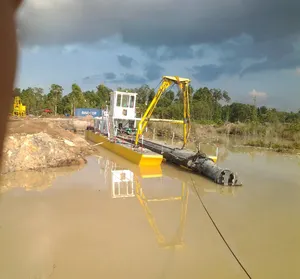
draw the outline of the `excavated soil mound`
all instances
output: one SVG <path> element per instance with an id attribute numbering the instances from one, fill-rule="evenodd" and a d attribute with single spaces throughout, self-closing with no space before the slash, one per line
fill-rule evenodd
<path id="1" fill-rule="evenodd" d="M 49 123 L 41 121 L 29 120 L 21 120 L 17 121 L 10 121 L 9 123 L 7 136 L 5 141 L 1 174 L 18 171 L 31 170 L 37 170 L 56 167 L 76 165 L 84 164 L 87 161 L 83 158 L 92 152 L 92 148 L 88 142 L 84 140 L 81 136 L 65 130 L 54 123 Z"/>

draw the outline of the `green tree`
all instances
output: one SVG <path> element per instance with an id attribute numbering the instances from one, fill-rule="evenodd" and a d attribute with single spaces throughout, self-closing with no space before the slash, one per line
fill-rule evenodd
<path id="1" fill-rule="evenodd" d="M 21 95 L 20 93 L 21 102 L 26 106 L 26 110 L 28 114 L 32 114 L 34 112 L 35 108 L 35 100 L 32 88 L 31 87 L 27 87 L 29 88 L 22 90 Z"/>
<path id="2" fill-rule="evenodd" d="M 157 107 L 160 107 L 167 108 L 173 103 L 175 96 L 175 95 L 174 91 L 170 90 L 169 90 L 164 93 L 163 94 L 160 99 L 157 105 Z"/>
<path id="3" fill-rule="evenodd" d="M 190 85 L 189 89 L 191 114 L 193 120 L 208 123 L 219 123 L 220 121 L 243 122 L 280 123 L 285 123 L 296 124 L 300 122 L 300 111 L 296 112 L 285 112 L 264 106 L 257 108 L 255 103 L 251 105 L 234 102 L 232 103 L 228 92 L 220 89 L 203 87 L 195 90 Z M 14 88 L 14 95 L 20 95 L 22 103 L 27 106 L 27 113 L 32 114 L 40 114 L 44 108 L 50 108 L 56 113 L 74 113 L 75 107 L 83 107 L 102 108 L 106 105 L 109 105 L 111 89 L 103 85 L 99 85 L 96 89 L 83 92 L 77 84 L 72 84 L 72 91 L 67 95 L 63 97 L 63 89 L 60 85 L 52 84 L 49 93 L 45 95 L 42 88 L 34 87 L 29 87 L 26 89 Z M 181 92 L 172 91 L 170 87 L 161 97 L 155 110 L 152 116 L 163 118 L 182 119 L 183 109 L 183 97 Z M 144 85 L 138 88 L 118 88 L 119 91 L 132 92 L 137 93 L 137 113 L 143 113 L 156 94 L 155 90 L 147 85 Z"/>
<path id="4" fill-rule="evenodd" d="M 133 91 L 137 93 L 137 99 L 136 101 L 138 105 L 146 105 L 147 102 L 149 104 L 152 100 L 155 94 L 154 90 L 152 89 L 147 85 L 144 85 L 139 88 L 135 89 L 135 91 Z"/>
<path id="5" fill-rule="evenodd" d="M 69 101 L 71 105 L 71 114 L 73 114 L 74 116 L 75 110 L 75 109 L 81 107 L 79 108 L 85 107 L 85 101 L 84 96 L 81 89 L 76 83 L 72 84 L 72 90 L 70 94 L 69 92 Z"/>
<path id="6" fill-rule="evenodd" d="M 49 107 L 51 107 L 54 112 L 55 116 L 57 113 L 57 109 L 62 99 L 63 94 L 63 90 L 62 86 L 56 84 L 52 84 L 50 88 L 50 91 L 47 97 L 47 99 Z"/>
<path id="7" fill-rule="evenodd" d="M 98 84 L 97 88 L 96 93 L 98 97 L 98 106 L 101 108 L 105 108 L 107 104 L 108 106 L 110 103 L 110 92 L 113 91 L 104 85 L 103 84 L 99 85 Z"/>
<path id="8" fill-rule="evenodd" d="M 222 107 L 219 102 L 223 100 L 223 94 L 221 90 L 219 89 L 211 89 L 212 100 L 211 104 L 212 104 L 211 110 L 212 109 L 213 118 L 214 122 L 218 123 L 221 121 L 222 117 Z"/>
<path id="9" fill-rule="evenodd" d="M 117 91 L 124 92 L 136 93 L 137 89 L 135 88 L 127 88 L 119 87 L 118 86 Z"/>
<path id="10" fill-rule="evenodd" d="M 45 107 L 45 101 L 46 95 L 45 97 L 44 90 L 42 88 L 34 87 L 33 90 L 33 92 L 35 100 L 35 114 L 40 114 Z"/>
<path id="11" fill-rule="evenodd" d="M 86 101 L 86 106 L 92 108 L 96 108 L 100 107 L 100 98 L 98 94 L 97 94 L 93 91 L 87 91 L 83 93 L 84 97 L 84 98 Z"/>
<path id="12" fill-rule="evenodd" d="M 60 113 L 65 114 L 69 114 L 71 115 L 73 111 L 73 104 L 71 99 L 70 94 L 63 96 L 62 100 L 60 104 L 61 104 L 58 108 L 60 112 Z"/>
<path id="13" fill-rule="evenodd" d="M 231 99 L 227 91 L 223 90 L 222 95 L 223 100 L 228 104 L 231 102 Z"/>
<path id="14" fill-rule="evenodd" d="M 29 87 L 27 89 L 23 90 L 22 91 L 20 94 L 21 102 L 26 106 L 26 110 L 28 114 L 35 114 L 33 115 L 39 114 L 41 110 L 44 106 L 45 102 L 43 93 L 43 89 L 41 88 L 33 87 L 35 88 Z"/>
<path id="15" fill-rule="evenodd" d="M 276 109 L 269 109 L 267 113 L 266 122 L 274 123 L 278 123 L 279 121 L 278 117 L 278 113 Z"/>
<path id="16" fill-rule="evenodd" d="M 190 100 L 192 100 L 193 95 L 195 91 L 193 87 L 190 85 L 189 86 L 189 90 L 188 88 Z"/>
<path id="17" fill-rule="evenodd" d="M 154 89 L 149 87 L 148 85 L 144 85 L 140 87 L 135 89 L 133 92 L 137 93 L 137 97 L 136 101 L 137 111 L 140 116 L 144 113 L 147 108 L 148 105 L 150 104 L 154 97 L 156 93 Z M 154 114 L 155 117 L 157 111 L 155 109 Z"/>
<path id="18" fill-rule="evenodd" d="M 222 93 L 223 97 L 223 101 L 224 100 L 226 104 L 227 105 L 223 106 L 222 111 L 222 119 L 227 122 L 229 121 L 230 108 L 228 104 L 231 102 L 231 99 L 227 91 L 224 90 Z"/>
<path id="19" fill-rule="evenodd" d="M 236 103 L 232 103 L 230 106 L 230 119 L 229 117 L 230 122 L 245 122 L 250 121 L 252 120 L 252 116 L 253 106 L 247 105 L 248 104 Z"/>

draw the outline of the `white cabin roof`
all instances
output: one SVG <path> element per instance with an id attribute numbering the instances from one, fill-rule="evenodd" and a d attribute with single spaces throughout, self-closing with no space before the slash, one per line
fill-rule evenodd
<path id="1" fill-rule="evenodd" d="M 118 91 L 114 91 L 110 93 L 113 94 L 125 94 L 132 95 L 136 95 L 139 93 L 128 92 Z"/>

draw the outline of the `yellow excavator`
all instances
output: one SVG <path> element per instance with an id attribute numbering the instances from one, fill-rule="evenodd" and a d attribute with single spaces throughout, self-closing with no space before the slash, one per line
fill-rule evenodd
<path id="1" fill-rule="evenodd" d="M 140 136 L 142 135 L 159 100 L 163 93 L 172 85 L 176 84 L 179 88 L 183 95 L 184 113 L 183 117 L 183 121 L 178 120 L 174 120 L 175 123 L 179 123 L 183 124 L 183 149 L 187 143 L 188 137 L 190 132 L 191 124 L 190 117 L 189 94 L 188 90 L 189 90 L 190 79 L 178 77 L 179 76 L 163 76 L 161 83 L 157 92 L 140 121 L 138 127 L 136 135 L 135 144 L 137 147 L 139 140 Z"/>
<path id="2" fill-rule="evenodd" d="M 12 111 L 12 115 L 14 116 L 21 117 L 25 117 L 26 115 L 26 106 L 23 105 L 21 101 L 21 99 L 19 95 L 14 94 L 14 99 Z"/>

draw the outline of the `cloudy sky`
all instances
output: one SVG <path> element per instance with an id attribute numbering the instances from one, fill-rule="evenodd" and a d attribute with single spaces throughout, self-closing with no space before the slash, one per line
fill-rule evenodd
<path id="1" fill-rule="evenodd" d="M 71 84 L 76 82 L 85 90 L 92 89 L 98 84 L 102 83 L 114 89 L 119 86 L 138 87 L 147 83 L 155 88 L 163 75 L 177 75 L 191 78 L 193 87 L 205 86 L 226 89 L 236 101 L 250 102 L 255 95 L 259 103 L 287 110 L 300 110 L 300 0 L 221 0 L 124 0 L 26 0 L 18 15 L 18 31 L 21 49 L 21 55 L 17 84 L 22 87 L 39 86 L 47 89 L 52 82 L 63 85 L 67 94 L 70 90 Z"/>

